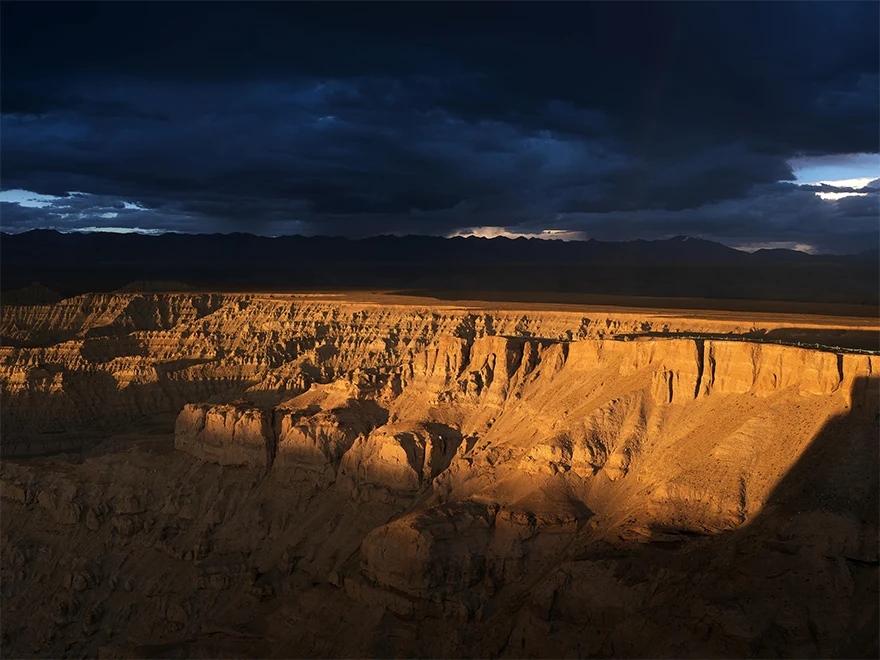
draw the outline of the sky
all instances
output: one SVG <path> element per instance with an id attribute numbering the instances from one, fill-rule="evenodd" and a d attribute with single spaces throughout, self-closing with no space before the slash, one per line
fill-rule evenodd
<path id="1" fill-rule="evenodd" d="M 194 2 L 6 2 L 0 8 L 0 230 L 13 233 L 34 229 L 327 235 L 430 234 L 617 240 L 697 236 L 744 249 L 787 247 L 813 252 L 851 253 L 877 247 L 880 204 L 880 83 L 880 4 L 871 2 L 596 3 L 360 2 Z"/>

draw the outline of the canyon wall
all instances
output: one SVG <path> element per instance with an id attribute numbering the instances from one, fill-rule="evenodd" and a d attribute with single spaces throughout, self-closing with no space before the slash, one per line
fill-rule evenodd
<path id="1" fill-rule="evenodd" d="M 590 317 L 567 311 L 478 311 L 454 308 L 388 307 L 277 296 L 175 294 L 82 296 L 50 305 L 4 308 L 2 323 L 2 451 L 2 481 L 6 612 L 33 610 L 40 625 L 26 628 L 3 617 L 3 644 L 28 656 L 37 648 L 111 657 L 154 653 L 159 645 L 190 655 L 361 656 L 396 655 L 550 657 L 820 655 L 870 655 L 876 646 L 878 538 L 878 357 L 718 339 L 613 339 L 632 332 L 736 332 L 755 324 L 617 314 Z"/>
<path id="2" fill-rule="evenodd" d="M 246 294 L 88 294 L 45 305 L 5 305 L 0 316 L 0 400 L 8 453 L 37 453 L 64 445 L 75 448 L 71 434 L 104 428 L 157 412 L 178 412 L 184 404 L 226 399 L 243 394 L 255 402 L 274 404 L 317 383 L 325 383 L 339 376 L 367 383 L 388 378 L 393 368 L 418 359 L 430 347 L 456 337 L 468 345 L 485 336 L 529 338 L 565 342 L 649 332 L 736 333 L 770 329 L 765 320 L 716 320 L 658 314 L 606 313 L 591 316 L 569 311 L 470 310 L 449 306 L 432 308 L 402 304 L 391 306 L 341 301 L 313 301 L 307 296 L 261 296 Z"/>

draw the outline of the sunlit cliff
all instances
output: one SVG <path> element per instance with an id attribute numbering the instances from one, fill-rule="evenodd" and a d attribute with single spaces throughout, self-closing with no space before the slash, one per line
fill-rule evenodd
<path id="1" fill-rule="evenodd" d="M 648 333 L 750 332 L 756 323 L 673 315 L 381 305 L 331 298 L 171 293 L 84 295 L 51 304 L 4 307 L 0 353 L 2 405 L 3 646 L 15 656 L 186 657 L 430 656 L 438 657 L 599 657 L 869 656 L 877 653 L 878 533 L 878 407 L 880 358 L 867 354 L 725 339 L 628 337 Z"/>

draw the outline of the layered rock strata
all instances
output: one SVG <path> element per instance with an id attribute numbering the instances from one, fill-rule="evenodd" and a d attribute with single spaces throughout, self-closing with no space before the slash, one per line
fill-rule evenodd
<path id="1" fill-rule="evenodd" d="M 92 298 L 93 307 L 4 312 L 3 385 L 4 452 L 36 453 L 49 438 L 69 438 L 75 457 L 5 459 L 0 470 L 3 504 L 2 645 L 14 655 L 156 656 L 386 656 L 625 657 L 869 656 L 876 651 L 878 539 L 878 357 L 752 343 L 682 339 L 616 340 L 597 336 L 611 328 L 609 319 L 584 320 L 566 312 L 477 314 L 463 310 L 381 309 L 277 299 L 170 295 Z"/>

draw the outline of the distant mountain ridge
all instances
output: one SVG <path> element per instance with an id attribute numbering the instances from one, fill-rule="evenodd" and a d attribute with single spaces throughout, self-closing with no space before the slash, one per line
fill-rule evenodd
<path id="1" fill-rule="evenodd" d="M 134 281 L 171 280 L 208 288 L 407 288 L 484 289 L 590 293 L 648 296 L 767 299 L 877 304 L 880 258 L 876 249 L 857 255 L 811 255 L 790 250 L 759 250 L 751 254 L 708 240 L 681 236 L 663 240 L 616 242 L 464 237 L 380 236 L 365 238 L 283 236 L 274 238 L 243 234 L 160 234 L 62 233 L 52 230 L 35 230 L 20 234 L 3 234 L 0 240 L 0 287 L 15 290 L 38 280 L 63 295 L 116 289 Z"/>

